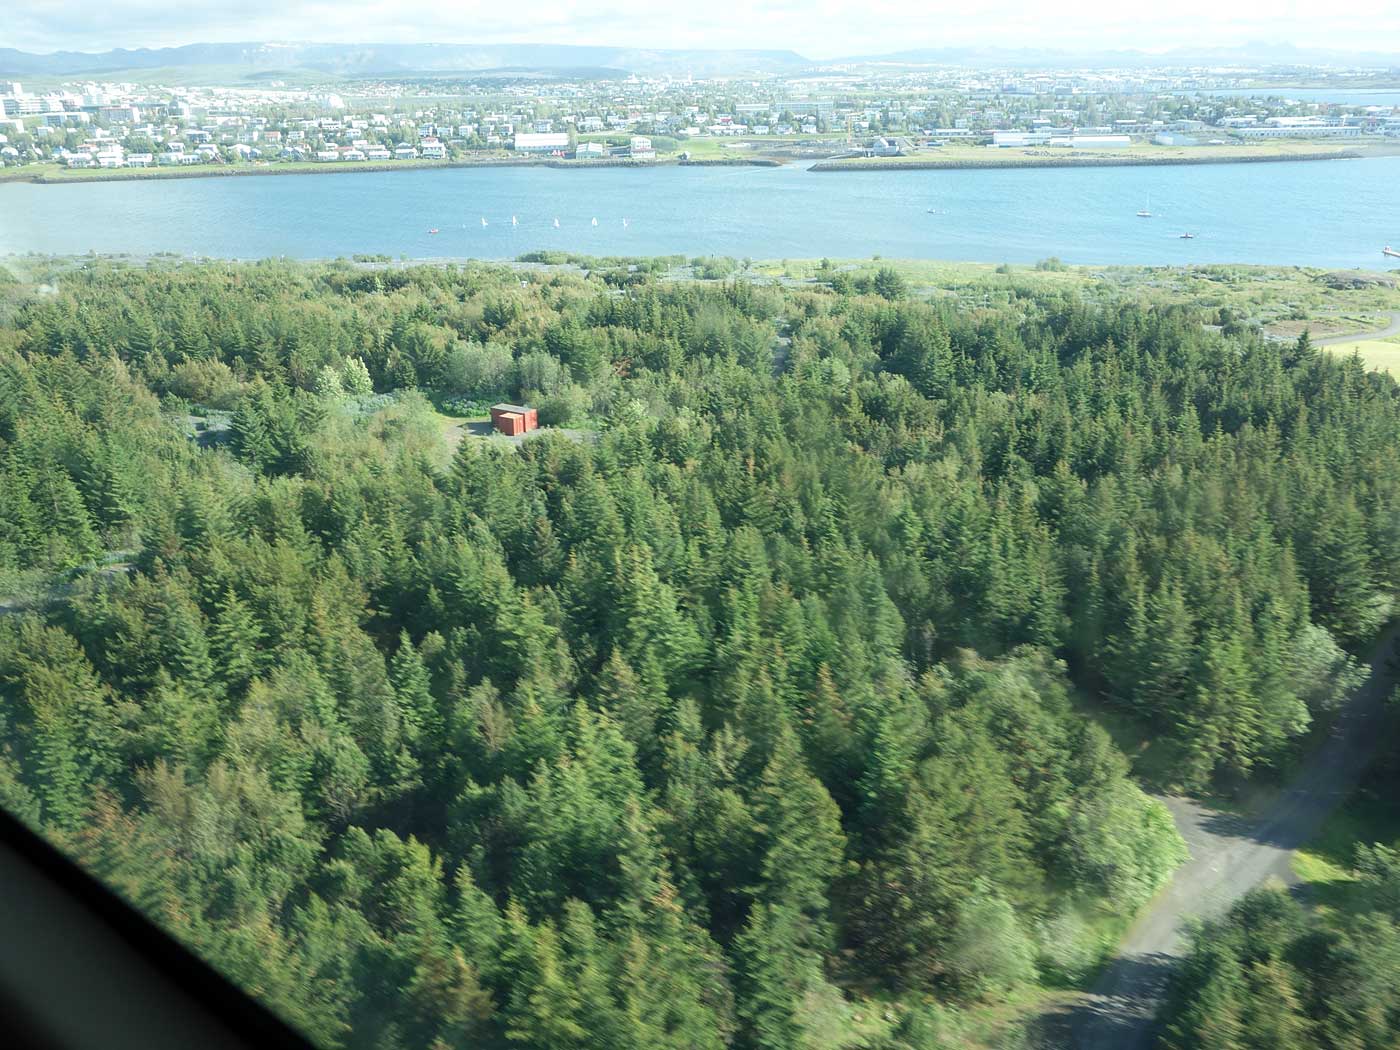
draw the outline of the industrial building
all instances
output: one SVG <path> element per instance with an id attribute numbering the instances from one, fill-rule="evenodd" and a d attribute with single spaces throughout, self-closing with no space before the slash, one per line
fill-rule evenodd
<path id="1" fill-rule="evenodd" d="M 514 136 L 513 148 L 516 152 L 531 153 L 550 153 L 569 150 L 569 137 L 567 133 L 518 133 Z"/>

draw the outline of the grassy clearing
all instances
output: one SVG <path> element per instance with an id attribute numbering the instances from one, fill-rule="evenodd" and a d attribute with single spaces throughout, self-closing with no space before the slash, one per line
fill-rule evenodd
<path id="1" fill-rule="evenodd" d="M 460 438 L 460 430 L 468 423 L 489 421 L 489 414 L 473 415 L 454 415 L 435 410 L 432 414 L 441 434 L 446 438 L 454 442 Z"/>
<path id="2" fill-rule="evenodd" d="M 1060 271 L 1036 270 L 1034 266 L 1009 266 L 1004 264 L 923 260 L 888 260 L 877 256 L 868 259 L 790 260 L 769 260 L 752 263 L 752 271 L 766 275 L 805 279 L 822 278 L 826 273 L 822 265 L 828 261 L 832 268 L 853 274 L 872 273 L 887 266 L 896 270 L 912 284 L 954 288 L 972 285 L 1007 285 L 1007 277 L 1017 277 L 1043 287 L 1064 287 L 1070 285 L 1087 285 L 1094 282 L 1089 268 L 1070 267 Z"/>
<path id="3" fill-rule="evenodd" d="M 1377 843 L 1400 848 L 1400 809 L 1393 801 L 1363 788 L 1352 795 L 1345 805 L 1329 818 L 1313 841 L 1295 853 L 1292 863 L 1293 872 L 1303 886 L 1308 899 L 1316 908 L 1343 913 L 1364 910 L 1368 905 L 1358 890 L 1356 877 L 1352 869 L 1356 845 Z"/>
<path id="4" fill-rule="evenodd" d="M 1359 354 L 1363 361 L 1369 369 L 1388 372 L 1400 379 L 1400 340 L 1390 340 L 1363 340 L 1353 343 L 1335 345 L 1327 348 L 1332 353 L 1347 356 L 1353 353 Z"/>
<path id="5" fill-rule="evenodd" d="M 1186 306 L 1208 323 L 1230 314 L 1239 325 L 1258 328 L 1278 338 L 1290 340 L 1306 327 L 1316 336 L 1380 329 L 1400 307 L 1400 280 L 1390 286 L 1382 280 L 1353 287 L 1333 287 L 1338 281 L 1328 269 L 1245 265 L 1158 266 L 1063 266 L 1050 261 L 1044 266 L 871 258 L 864 259 L 770 260 L 751 263 L 747 274 L 764 279 L 794 282 L 821 280 L 834 269 L 851 277 L 870 276 L 884 266 L 898 271 L 915 296 L 952 299 L 963 309 L 997 305 L 1020 293 L 1071 292 L 1088 301 L 1102 304 L 1135 303 L 1148 307 Z M 1327 348 L 1336 354 L 1359 350 L 1367 367 L 1400 376 L 1400 339 L 1363 340 Z"/>
<path id="6" fill-rule="evenodd" d="M 1354 794 L 1324 825 L 1318 836 L 1300 853 L 1308 856 L 1307 866 L 1317 872 L 1349 871 L 1356 842 L 1381 843 L 1393 846 L 1400 845 L 1400 809 L 1394 802 L 1362 789 Z"/>

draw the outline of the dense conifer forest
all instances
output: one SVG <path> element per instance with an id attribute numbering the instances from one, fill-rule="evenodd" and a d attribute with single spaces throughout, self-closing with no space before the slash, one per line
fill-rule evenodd
<path id="1" fill-rule="evenodd" d="M 1008 291 L 976 307 L 913 298 L 893 270 L 835 287 L 656 281 L 643 270 L 209 263 L 136 267 L 91 261 L 36 291 L 0 288 L 0 594 L 28 595 L 0 620 L 0 800 L 326 1047 L 653 1050 L 924 1050 L 954 1044 L 966 1010 L 1031 984 L 1079 981 L 1185 854 L 1166 810 L 1143 793 L 1102 723 L 1129 726 L 1154 744 L 1135 772 L 1158 786 L 1205 790 L 1279 768 L 1357 678 L 1352 652 L 1388 620 L 1400 577 L 1400 389 L 1356 362 L 1205 325 L 1200 310 L 1084 302 L 1067 293 Z M 1312 971 L 1325 952 L 1364 973 L 1400 976 L 1392 855 L 1367 855 L 1379 902 L 1357 931 L 1320 932 L 1286 900 L 1251 897 L 1192 959 L 1176 1019 L 1172 1047 L 1393 1046 L 1333 1040 L 1353 1014 L 1317 1016 L 1310 1000 L 1352 970 Z M 1288 999 L 1307 1022 L 1289 1041 L 1203 1043 L 1189 1033 L 1222 995 L 1242 1021 Z M 449 425 L 498 399 L 537 405 L 545 430 L 517 444 Z"/>

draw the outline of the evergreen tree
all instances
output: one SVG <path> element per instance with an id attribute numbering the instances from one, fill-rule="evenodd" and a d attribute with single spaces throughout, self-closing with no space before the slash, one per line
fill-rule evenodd
<path id="1" fill-rule="evenodd" d="M 261 628 L 248 607 L 230 587 L 225 592 L 216 611 L 214 622 L 210 631 L 210 647 L 217 676 L 231 696 L 238 696 L 244 692 L 258 670 L 263 637 Z"/>

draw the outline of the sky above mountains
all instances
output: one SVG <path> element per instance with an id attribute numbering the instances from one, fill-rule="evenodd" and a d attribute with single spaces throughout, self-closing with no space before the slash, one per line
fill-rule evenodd
<path id="1" fill-rule="evenodd" d="M 0 46 L 38 52 L 172 46 L 197 42 L 280 40 L 331 42 L 422 42 L 587 44 L 644 48 L 789 48 L 815 60 L 925 48 L 980 46 L 1082 50 L 1197 48 L 1260 41 L 1348 51 L 1392 51 L 1400 64 L 1400 4 L 1393 0 L 1356 0 L 1329 10 L 1295 0 L 1149 0 L 1145 5 L 1093 0 L 1051 5 L 1033 0 L 917 0 L 754 0 L 745 4 L 664 4 L 649 0 L 518 0 L 514 3 L 428 0 L 170 0 L 8 0 Z"/>

